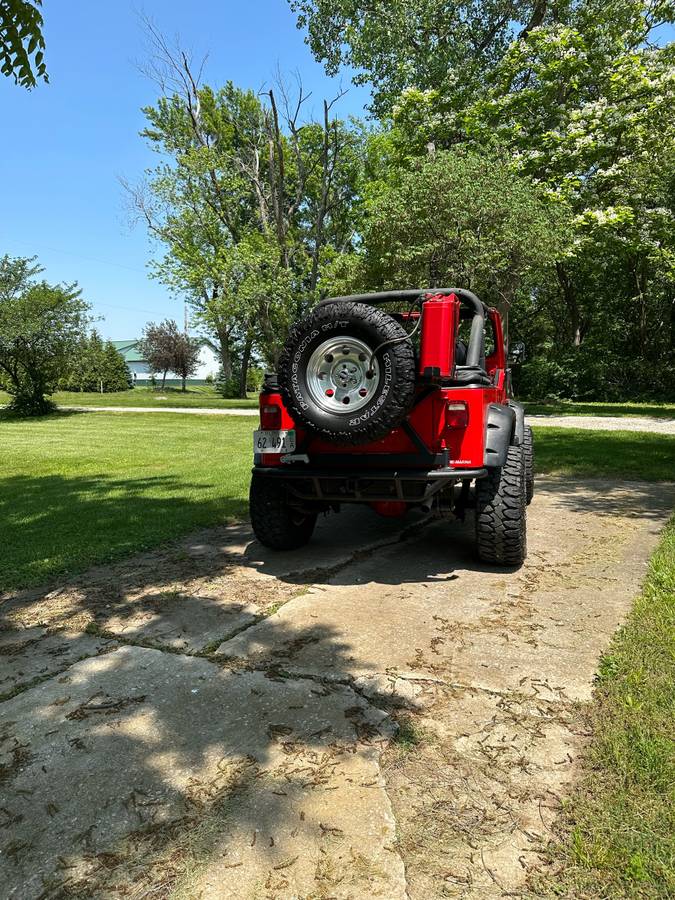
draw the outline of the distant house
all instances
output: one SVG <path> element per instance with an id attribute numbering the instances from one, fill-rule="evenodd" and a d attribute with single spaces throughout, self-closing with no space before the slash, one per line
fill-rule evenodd
<path id="1" fill-rule="evenodd" d="M 135 383 L 148 384 L 154 374 L 157 380 L 161 381 L 162 373 L 152 373 L 148 365 L 139 350 L 140 339 L 111 342 L 126 361 Z M 220 363 L 219 358 L 207 343 L 202 342 L 200 348 L 199 364 L 196 374 L 188 380 L 188 384 L 204 384 L 209 377 L 216 379 Z M 167 372 L 166 384 L 181 384 L 181 378 L 174 372 Z"/>

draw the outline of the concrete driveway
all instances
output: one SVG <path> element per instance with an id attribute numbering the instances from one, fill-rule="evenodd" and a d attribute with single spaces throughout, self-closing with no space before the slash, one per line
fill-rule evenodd
<path id="1" fill-rule="evenodd" d="M 473 560 L 471 523 L 427 521 L 413 514 L 401 524 L 358 509 L 321 521 L 311 547 L 281 556 L 262 551 L 244 526 L 215 529 L 43 592 L 5 598 L 0 608 L 0 881 L 3 897 L 28 898 L 87 896 L 241 898 L 413 898 L 501 896 L 522 890 L 529 873 L 542 864 L 540 853 L 586 740 L 576 704 L 590 699 L 597 660 L 640 587 L 650 553 L 675 501 L 675 486 L 541 479 L 529 515 L 529 557 L 520 571 L 484 568 Z"/>

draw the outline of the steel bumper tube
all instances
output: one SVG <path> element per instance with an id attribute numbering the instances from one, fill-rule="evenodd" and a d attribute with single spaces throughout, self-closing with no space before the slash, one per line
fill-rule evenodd
<path id="1" fill-rule="evenodd" d="M 450 484 L 487 476 L 487 468 L 459 468 L 445 467 L 428 470 L 411 469 L 375 470 L 342 470 L 318 469 L 310 467 L 290 467 L 282 465 L 271 467 L 256 466 L 253 471 L 257 477 L 270 477 L 284 480 L 290 492 L 299 499 L 332 502 L 367 502 L 397 500 L 412 504 L 423 503 Z"/>

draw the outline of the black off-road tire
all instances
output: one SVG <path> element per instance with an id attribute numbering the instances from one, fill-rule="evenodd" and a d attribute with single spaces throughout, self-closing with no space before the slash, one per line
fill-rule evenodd
<path id="1" fill-rule="evenodd" d="M 311 538 L 316 522 L 317 514 L 308 514 L 289 506 L 287 490 L 278 479 L 257 476 L 254 472 L 251 483 L 249 497 L 249 508 L 252 527 L 258 541 L 267 547 L 276 550 L 294 550 L 306 545 Z"/>
<path id="2" fill-rule="evenodd" d="M 381 439 L 403 422 L 412 405 L 415 389 L 415 361 L 413 349 L 402 326 L 380 308 L 353 301 L 336 301 L 319 306 L 291 329 L 278 365 L 278 379 L 284 402 L 296 421 L 326 439 L 341 444 L 359 444 Z M 337 409 L 333 412 L 321 408 L 311 397 L 306 380 L 308 363 L 314 351 L 326 340 L 343 336 L 357 338 L 373 351 L 387 342 L 375 356 L 380 372 L 377 386 L 367 405 L 355 411 Z"/>
<path id="3" fill-rule="evenodd" d="M 531 503 L 534 495 L 534 445 L 532 429 L 529 425 L 524 425 L 524 431 L 523 448 L 525 477 L 526 499 L 527 506 Z"/>
<path id="4" fill-rule="evenodd" d="M 480 559 L 485 563 L 507 566 L 520 566 L 527 555 L 525 477 L 523 447 L 511 446 L 504 466 L 488 470 L 489 475 L 476 481 L 476 506 L 475 519 L 477 552 Z"/>

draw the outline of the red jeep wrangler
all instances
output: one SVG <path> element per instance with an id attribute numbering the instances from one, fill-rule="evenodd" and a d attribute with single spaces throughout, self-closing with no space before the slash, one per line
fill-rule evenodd
<path id="1" fill-rule="evenodd" d="M 523 407 L 509 399 L 509 379 L 500 314 L 466 289 L 449 288 L 393 291 L 326 299 L 290 330 L 276 374 L 267 376 L 260 398 L 260 429 L 254 433 L 255 462 L 250 492 L 250 514 L 255 535 L 264 546 L 279 550 L 297 549 L 310 539 L 319 512 L 338 511 L 343 503 L 366 504 L 384 516 L 400 516 L 413 507 L 463 516 L 467 507 L 475 507 L 476 552 L 485 563 L 519 566 L 526 556 L 526 507 L 533 495 L 533 447 L 531 430 L 524 423 Z"/>

